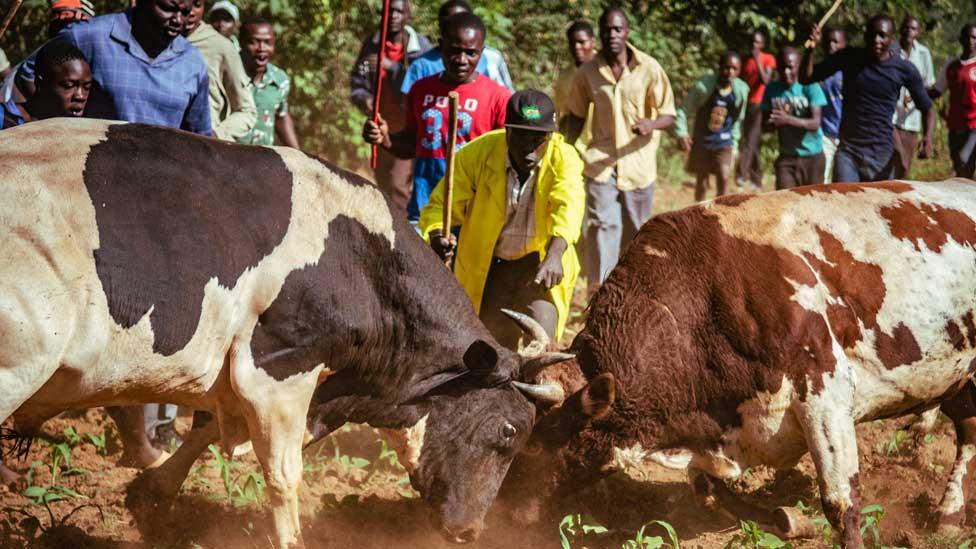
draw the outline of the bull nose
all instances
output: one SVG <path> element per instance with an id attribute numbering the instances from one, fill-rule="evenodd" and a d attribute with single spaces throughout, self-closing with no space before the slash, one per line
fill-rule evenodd
<path id="1" fill-rule="evenodd" d="M 474 527 L 456 530 L 445 527 L 444 530 L 444 534 L 447 540 L 453 543 L 462 544 L 470 543 L 477 540 L 480 534 L 480 528 Z"/>

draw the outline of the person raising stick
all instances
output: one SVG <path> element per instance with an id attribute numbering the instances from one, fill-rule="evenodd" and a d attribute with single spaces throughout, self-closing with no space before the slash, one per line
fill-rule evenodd
<path id="1" fill-rule="evenodd" d="M 893 173 L 894 148 L 892 119 L 903 87 L 907 88 L 915 105 L 923 115 L 923 137 L 921 143 L 921 157 L 926 158 L 932 156 L 932 131 L 934 127 L 935 113 L 919 72 L 911 62 L 893 54 L 891 48 L 895 30 L 894 22 L 888 15 L 880 14 L 869 19 L 864 34 L 864 48 L 849 47 L 828 56 L 821 62 L 815 65 L 813 60 L 814 48 L 806 48 L 800 66 L 800 83 L 807 84 L 823 81 L 839 70 L 843 72 L 843 101 L 839 149 L 835 155 L 833 182 L 877 181 L 891 178 Z M 821 28 L 815 24 L 810 32 L 809 43 L 820 44 Z"/>

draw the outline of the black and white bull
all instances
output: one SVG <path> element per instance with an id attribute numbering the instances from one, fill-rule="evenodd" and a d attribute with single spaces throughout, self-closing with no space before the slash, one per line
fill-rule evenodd
<path id="1" fill-rule="evenodd" d="M 962 525 L 976 458 L 976 395 L 971 380 L 976 364 L 976 188 L 972 181 L 953 180 L 933 184 L 900 182 L 815 186 L 761 195 L 735 195 L 654 218 L 643 227 L 590 305 L 586 325 L 572 345 L 580 369 L 578 381 L 561 386 L 571 396 L 538 423 L 529 444 L 540 451 L 523 453 L 515 460 L 501 494 L 523 502 L 578 489 L 614 469 L 621 459 L 647 458 L 688 467 L 695 493 L 743 511 L 722 482 L 753 466 L 791 467 L 809 450 L 817 470 L 823 509 L 845 547 L 860 547 L 857 423 L 940 407 L 955 422 L 959 452 L 938 510 L 942 525 Z M 751 508 L 789 532 L 797 516 L 783 508 L 777 513 Z"/>
<path id="2" fill-rule="evenodd" d="M 192 462 L 211 440 L 221 439 L 226 450 L 250 438 L 267 480 L 278 547 L 301 544 L 298 501 L 303 442 L 353 420 L 391 428 L 412 427 L 422 442 L 411 477 L 423 496 L 437 506 L 443 529 L 454 540 L 474 539 L 513 456 L 527 438 L 534 420 L 535 406 L 512 382 L 521 370 L 562 358 L 537 351 L 530 358 L 507 351 L 490 336 L 452 276 L 376 188 L 364 180 L 291 149 L 241 146 L 150 126 L 63 119 L 28 124 L 0 134 L 0 423 L 13 416 L 16 425 L 34 426 L 64 409 L 161 401 L 213 412 L 217 420 L 191 434 L 178 455 L 144 482 L 174 496 Z"/>

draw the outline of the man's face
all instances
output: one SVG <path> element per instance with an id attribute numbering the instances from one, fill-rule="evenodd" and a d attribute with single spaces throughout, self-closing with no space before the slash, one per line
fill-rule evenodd
<path id="1" fill-rule="evenodd" d="M 976 52 L 976 27 L 972 27 L 974 28 L 970 28 L 967 34 L 962 37 L 961 44 L 962 48 L 971 55 L 972 53 Z"/>
<path id="2" fill-rule="evenodd" d="M 600 27 L 600 38 L 603 50 L 609 52 L 613 55 L 618 55 L 625 51 L 629 34 L 629 24 L 624 14 L 618 11 L 613 11 L 606 16 Z"/>
<path id="3" fill-rule="evenodd" d="M 542 154 L 544 146 L 550 136 L 550 132 L 537 131 L 515 128 L 506 128 L 506 138 L 509 154 L 512 161 L 516 168 L 523 170 L 531 169 L 538 161 Z"/>
<path id="4" fill-rule="evenodd" d="M 779 69 L 782 80 L 787 84 L 790 85 L 794 84 L 797 80 L 800 58 L 798 52 L 792 52 L 781 57 L 779 61 L 780 65 Z"/>
<path id="5" fill-rule="evenodd" d="M 587 62 L 592 59 L 594 52 L 594 37 L 586 31 L 581 30 L 576 32 L 569 38 L 569 50 L 577 65 Z"/>
<path id="6" fill-rule="evenodd" d="M 461 27 L 455 30 L 443 39 L 444 41 L 441 46 L 443 61 L 445 65 L 445 77 L 448 82 L 457 83 L 463 83 L 472 80 L 476 75 L 476 69 L 481 57 L 484 47 L 484 34 L 478 29 Z"/>
<path id="7" fill-rule="evenodd" d="M 273 28 L 267 24 L 258 24 L 256 25 L 248 25 L 248 31 L 246 40 L 242 45 L 242 51 L 244 54 L 246 64 L 256 68 L 265 68 L 275 53 L 275 47 L 276 37 Z"/>
<path id="8" fill-rule="evenodd" d="M 892 21 L 881 19 L 872 22 L 865 33 L 864 38 L 865 46 L 872 58 L 879 60 L 883 58 L 889 50 L 893 39 L 894 31 Z"/>
<path id="9" fill-rule="evenodd" d="M 910 44 L 914 44 L 920 33 L 920 26 L 918 21 L 913 18 L 906 18 L 903 22 L 900 30 L 901 40 L 903 43 Z"/>
<path id="10" fill-rule="evenodd" d="M 184 20 L 184 27 L 182 33 L 185 36 L 189 36 L 198 27 L 202 20 L 204 12 L 204 0 L 191 0 L 189 15 Z"/>
<path id="11" fill-rule="evenodd" d="M 50 80 L 43 78 L 39 83 L 39 95 L 51 101 L 52 111 L 57 112 L 62 116 L 79 117 L 83 115 L 92 83 L 92 77 L 88 63 L 75 59 L 56 65 L 49 76 Z"/>
<path id="12" fill-rule="evenodd" d="M 752 50 L 757 50 L 762 51 L 765 47 L 765 38 L 763 34 L 759 32 L 755 32 L 752 36 L 751 41 L 751 46 Z"/>
<path id="13" fill-rule="evenodd" d="M 846 41 L 845 34 L 838 30 L 834 30 L 826 37 L 824 44 L 827 54 L 833 54 L 845 48 L 846 46 Z"/>
<path id="14" fill-rule="evenodd" d="M 390 5 L 389 20 L 387 30 L 388 35 L 396 35 L 403 31 L 405 25 L 406 25 L 410 15 L 409 6 L 406 0 L 391 0 Z"/>
<path id="15" fill-rule="evenodd" d="M 741 61 L 739 57 L 733 56 L 726 56 L 723 60 L 719 68 L 719 81 L 722 86 L 727 86 L 736 78 L 737 78 L 741 70 Z"/>
<path id="16" fill-rule="evenodd" d="M 191 0 L 140 0 L 140 4 L 145 1 L 148 5 L 146 9 L 150 21 L 155 30 L 157 30 L 164 41 L 171 41 L 183 31 L 185 20 L 189 17 L 191 10 Z"/>
<path id="17" fill-rule="evenodd" d="M 216 10 L 210 14 L 209 22 L 215 29 L 218 33 L 230 39 L 236 32 L 237 24 L 231 15 L 225 10 Z"/>

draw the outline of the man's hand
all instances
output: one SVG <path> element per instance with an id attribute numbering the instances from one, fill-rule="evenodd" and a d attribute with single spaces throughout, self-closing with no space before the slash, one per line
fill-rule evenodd
<path id="1" fill-rule="evenodd" d="M 631 128 L 633 132 L 641 136 L 646 136 L 650 134 L 654 131 L 655 127 L 654 120 L 645 118 L 637 121 Z"/>
<path id="2" fill-rule="evenodd" d="M 690 136 L 686 136 L 678 138 L 678 145 L 680 149 L 684 152 L 688 152 L 692 149 L 693 142 Z"/>
<path id="3" fill-rule="evenodd" d="M 773 109 L 769 116 L 769 123 L 777 127 L 783 126 L 789 124 L 792 117 L 784 111 L 780 109 Z"/>
<path id="4" fill-rule="evenodd" d="M 457 241 L 454 235 L 450 233 L 445 237 L 441 230 L 435 230 L 430 232 L 430 244 L 432 248 L 442 261 L 447 262 L 454 257 L 454 253 L 457 245 Z"/>
<path id="5" fill-rule="evenodd" d="M 924 136 L 923 137 L 919 144 L 919 149 L 918 158 L 925 159 L 934 158 L 934 148 L 933 143 L 930 137 Z"/>
<path id="6" fill-rule="evenodd" d="M 562 237 L 555 236 L 550 239 L 547 249 L 546 258 L 540 265 L 538 270 L 534 278 L 534 282 L 541 285 L 547 290 L 559 284 L 565 275 L 562 266 L 562 257 L 568 247 L 567 243 Z"/>
<path id="7" fill-rule="evenodd" d="M 544 288 L 548 290 L 557 285 L 562 281 L 564 274 L 561 259 L 561 254 L 558 258 L 555 254 L 548 254 L 546 259 L 541 263 L 533 281 L 537 284 L 541 284 Z"/>
<path id="8" fill-rule="evenodd" d="M 822 32 L 820 26 L 816 24 L 814 24 L 811 29 L 807 40 L 805 44 L 805 48 L 810 49 L 815 49 L 821 40 Z"/>
<path id="9" fill-rule="evenodd" d="M 362 135 L 366 143 L 382 145 L 387 148 L 391 147 L 389 135 L 389 126 L 381 116 L 378 124 L 369 119 L 365 122 Z"/>

